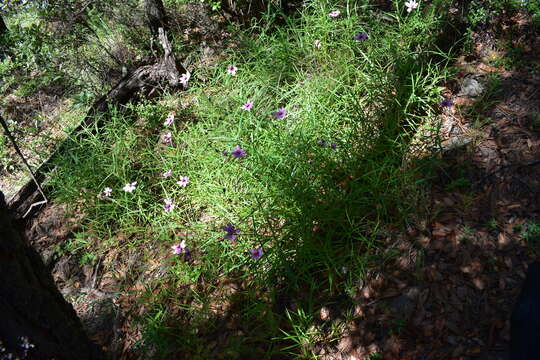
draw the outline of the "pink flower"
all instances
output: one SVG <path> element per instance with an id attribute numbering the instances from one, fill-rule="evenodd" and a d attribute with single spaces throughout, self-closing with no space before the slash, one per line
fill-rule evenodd
<path id="1" fill-rule="evenodd" d="M 185 240 L 182 240 L 180 244 L 174 245 L 171 247 L 172 251 L 173 254 L 178 255 L 182 254 L 182 253 L 186 248 L 186 244 Z"/>
<path id="2" fill-rule="evenodd" d="M 248 100 L 245 104 L 241 106 L 242 111 L 243 110 L 250 111 L 253 106 L 254 102 L 252 100 Z"/>
<path id="3" fill-rule="evenodd" d="M 237 70 L 238 70 L 236 66 L 232 65 L 231 65 L 227 67 L 227 74 L 232 75 L 230 76 L 234 76 L 236 74 Z"/>
<path id="4" fill-rule="evenodd" d="M 164 208 L 165 212 L 171 212 L 174 208 L 175 206 L 171 199 L 165 199 L 164 202 Z"/>
<path id="5" fill-rule="evenodd" d="M 328 15 L 333 18 L 337 18 L 340 14 L 340 11 L 338 10 L 333 10 L 335 11 L 331 11 Z"/>
<path id="6" fill-rule="evenodd" d="M 166 119 L 164 123 L 164 126 L 169 126 L 173 124 L 175 118 L 175 114 L 173 113 L 169 113 L 169 114 Z"/>
<path id="7" fill-rule="evenodd" d="M 167 132 L 169 133 L 163 134 L 161 136 L 161 140 L 165 143 L 170 143 L 172 140 L 172 136 L 171 132 Z"/>
<path id="8" fill-rule="evenodd" d="M 172 174 L 172 170 L 169 170 L 165 171 L 162 175 L 163 178 L 167 178 L 171 176 Z"/>
<path id="9" fill-rule="evenodd" d="M 185 176 L 178 179 L 180 180 L 176 182 L 176 184 L 182 187 L 186 187 L 188 185 L 189 181 L 189 177 Z"/>
<path id="10" fill-rule="evenodd" d="M 124 186 L 123 189 L 126 192 L 132 193 L 136 188 L 137 182 L 132 182 L 134 183 L 129 183 Z"/>

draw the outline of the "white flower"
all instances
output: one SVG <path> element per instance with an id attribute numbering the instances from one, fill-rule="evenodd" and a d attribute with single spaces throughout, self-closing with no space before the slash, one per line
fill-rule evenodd
<path id="1" fill-rule="evenodd" d="M 134 183 L 129 183 L 124 186 L 123 189 L 126 192 L 132 193 L 135 189 L 137 184 L 137 182 L 132 182 Z"/>
<path id="2" fill-rule="evenodd" d="M 112 189 L 108 187 L 106 187 L 104 188 L 102 193 L 104 197 L 110 197 L 112 193 Z"/>
<path id="3" fill-rule="evenodd" d="M 186 86 L 188 82 L 190 79 L 190 73 L 188 72 L 183 74 L 182 74 L 179 81 L 181 81 L 179 82 L 185 86 Z"/>
<path id="4" fill-rule="evenodd" d="M 416 0 L 410 0 L 404 3 L 407 8 L 407 12 L 409 12 L 409 13 L 413 10 L 417 8 L 419 4 L 418 3 Z"/>
<path id="5" fill-rule="evenodd" d="M 165 212 L 171 212 L 174 208 L 175 206 L 171 199 L 165 199 L 164 202 L 164 208 Z"/>
<path id="6" fill-rule="evenodd" d="M 319 40 L 315 40 L 313 44 L 313 45 L 316 49 L 320 49 L 321 47 L 321 41 Z"/>
<path id="7" fill-rule="evenodd" d="M 236 66 L 232 65 L 231 65 L 227 67 L 227 73 L 230 75 L 234 76 L 236 73 L 238 69 Z"/>
<path id="8" fill-rule="evenodd" d="M 161 138 L 164 143 L 170 143 L 172 140 L 172 134 L 171 132 L 167 132 L 169 133 L 163 134 L 162 133 Z"/>
<path id="9" fill-rule="evenodd" d="M 169 113 L 169 114 L 166 119 L 164 123 L 164 126 L 169 126 L 173 124 L 175 118 L 175 114 L 173 113 Z"/>

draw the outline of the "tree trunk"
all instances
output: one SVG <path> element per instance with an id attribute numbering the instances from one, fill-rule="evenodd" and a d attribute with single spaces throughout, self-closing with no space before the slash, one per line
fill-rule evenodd
<path id="1" fill-rule="evenodd" d="M 145 11 L 148 22 L 152 35 L 156 40 L 158 37 L 158 30 L 160 27 L 167 31 L 166 20 L 166 15 L 165 8 L 163 4 L 162 0 L 144 0 Z"/>
<path id="2" fill-rule="evenodd" d="M 0 14 L 0 60 L 4 59 L 8 52 L 9 48 L 7 44 L 7 40 L 4 35 L 7 35 L 8 31 L 7 25 L 5 23 L 2 16 L 1 11 Z"/>
<path id="3" fill-rule="evenodd" d="M 13 358 L 42 359 L 81 359 L 86 360 L 103 359 L 103 355 L 97 347 L 89 341 L 72 306 L 66 302 L 56 287 L 50 274 L 46 269 L 40 257 L 35 250 L 27 245 L 13 226 L 5 202 L 3 193 L 0 192 L 0 349 L 5 348 L 4 352 L 0 351 L 0 355 L 13 354 Z"/>
<path id="4" fill-rule="evenodd" d="M 0 14 L 0 37 L 6 33 L 8 32 L 8 30 L 7 26 L 4 21 L 1 12 Z"/>

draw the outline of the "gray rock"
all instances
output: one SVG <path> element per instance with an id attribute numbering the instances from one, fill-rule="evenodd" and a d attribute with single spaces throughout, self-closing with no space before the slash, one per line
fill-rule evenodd
<path id="1" fill-rule="evenodd" d="M 481 95 L 484 91 L 484 86 L 476 79 L 472 77 L 467 77 L 464 81 L 461 88 L 460 95 L 463 96 L 468 96 L 475 97 Z"/>
<path id="2" fill-rule="evenodd" d="M 472 142 L 472 138 L 464 136 L 454 136 L 456 137 L 452 137 L 442 144 L 442 147 L 444 151 L 449 151 L 457 149 L 465 146 Z"/>

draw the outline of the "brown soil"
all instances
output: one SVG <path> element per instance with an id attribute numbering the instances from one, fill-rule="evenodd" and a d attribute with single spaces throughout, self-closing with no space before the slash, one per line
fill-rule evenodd
<path id="1" fill-rule="evenodd" d="M 45 161 L 49 158 L 58 144 L 67 137 L 69 130 L 75 126 L 77 121 L 82 120 L 82 112 L 77 116 L 70 107 L 69 102 L 62 98 L 62 90 L 53 87 L 41 89 L 31 96 L 19 96 L 12 94 L 7 95 L 0 104 L 3 110 L 3 117 L 7 120 L 15 121 L 16 125 L 12 130 L 17 143 L 30 166 L 35 170 Z M 8 158 L 1 161 L 7 160 L 6 164 L 0 164 L 0 187 L 4 193 L 8 202 L 30 178 L 29 174 L 22 161 L 15 151 L 11 144 L 6 138 L 6 147 Z M 67 116 L 67 111 L 73 111 L 72 115 Z"/>

